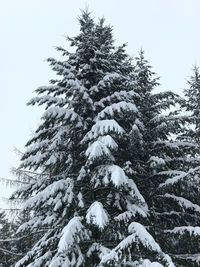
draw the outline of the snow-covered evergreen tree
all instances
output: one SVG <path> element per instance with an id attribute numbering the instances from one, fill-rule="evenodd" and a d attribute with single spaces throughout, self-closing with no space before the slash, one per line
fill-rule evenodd
<path id="1" fill-rule="evenodd" d="M 133 75 L 133 79 L 135 83 L 135 92 L 140 96 L 135 99 L 140 115 L 140 123 L 136 126 L 133 127 L 132 140 L 132 145 L 130 153 L 132 153 L 132 159 L 135 159 L 134 170 L 143 194 L 148 198 L 152 199 L 151 196 L 155 191 L 160 183 L 167 177 L 160 177 L 161 172 L 168 170 L 167 176 L 172 168 L 176 170 L 179 153 L 174 146 L 181 146 L 180 141 L 179 143 L 174 140 L 174 135 L 177 135 L 181 131 L 182 123 L 185 119 L 183 117 L 176 115 L 176 111 L 171 112 L 171 107 L 177 107 L 175 106 L 183 100 L 178 95 L 170 91 L 159 92 L 155 92 L 155 90 L 159 84 L 159 79 L 153 71 L 151 66 L 144 56 L 144 52 L 142 49 L 136 59 Z M 138 144 L 136 152 L 134 149 L 135 144 Z"/>
<path id="2" fill-rule="evenodd" d="M 196 141 L 191 137 L 191 127 L 186 123 L 192 121 L 189 115 L 181 114 L 176 112 L 167 114 L 162 113 L 152 120 L 154 127 L 150 124 L 151 133 L 148 138 L 147 143 L 151 136 L 155 137 L 152 143 L 151 150 L 153 154 L 149 161 L 152 170 L 151 183 L 150 202 L 146 199 L 151 209 L 151 215 L 150 224 L 152 224 L 153 230 L 156 235 L 156 239 L 164 250 L 172 256 L 177 266 L 199 266 L 199 234 L 198 226 L 200 222 L 199 187 L 198 149 Z M 172 94 L 164 93 L 168 97 L 167 102 L 162 100 L 161 103 L 157 102 L 151 107 L 159 106 L 169 108 L 169 105 L 175 105 L 184 103 L 184 101 L 177 96 Z M 158 93 L 159 99 L 162 94 Z M 151 173 L 149 169 L 148 173 Z"/>
<path id="3" fill-rule="evenodd" d="M 40 175 L 19 189 L 14 196 L 26 199 L 23 210 L 32 214 L 31 219 L 20 226 L 18 232 L 43 233 L 34 246 L 15 266 L 43 267 L 114 266 L 145 266 L 170 267 L 174 266 L 169 256 L 162 252 L 161 248 L 141 223 L 141 218 L 145 219 L 148 214 L 148 207 L 146 201 L 139 191 L 134 180 L 135 175 L 132 158 L 129 152 L 137 128 L 142 127 L 140 112 L 134 100 L 141 97 L 134 89 L 136 84 L 130 79 L 134 70 L 130 58 L 125 54 L 125 45 L 115 48 L 113 43 L 112 28 L 104 25 L 104 20 L 95 23 L 88 12 L 83 12 L 79 19 L 80 25 L 80 33 L 77 37 L 69 38 L 70 44 L 75 48 L 75 52 L 69 52 L 59 46 L 57 50 L 62 52 L 64 59 L 60 61 L 50 58 L 49 63 L 60 78 L 51 81 L 50 86 L 42 86 L 36 90 L 38 96 L 31 100 L 29 104 L 46 104 L 46 110 L 43 115 L 41 123 L 31 140 L 27 144 L 27 148 L 22 158 L 21 168 L 41 171 Z"/>
<path id="4" fill-rule="evenodd" d="M 135 91 L 140 95 L 136 102 L 141 115 L 141 127 L 134 127 L 133 141 L 131 150 L 133 159 L 135 159 L 134 170 L 136 174 L 135 180 L 144 196 L 150 209 L 149 226 L 150 231 L 155 238 L 164 250 L 166 252 L 172 255 L 177 266 L 190 266 L 192 257 L 194 257 L 194 266 L 199 266 L 198 257 L 199 245 L 195 245 L 199 242 L 198 232 L 199 218 L 199 187 L 198 168 L 190 170 L 191 166 L 196 166 L 198 159 L 195 155 L 197 152 L 197 147 L 194 141 L 186 137 L 186 121 L 191 121 L 188 117 L 177 112 L 177 105 L 183 104 L 183 99 L 171 92 L 165 92 L 155 93 L 154 90 L 158 84 L 158 80 L 153 72 L 148 62 L 144 57 L 144 52 L 140 51 L 139 55 L 136 59 L 134 78 L 137 86 Z M 174 106 L 175 112 L 171 111 L 170 106 Z M 134 149 L 134 144 L 138 144 L 136 152 Z M 184 255 L 185 253 L 195 255 Z"/>
<path id="5" fill-rule="evenodd" d="M 189 121 L 190 127 L 188 127 L 187 136 L 189 140 L 191 140 L 195 141 L 199 146 L 200 140 L 200 90 L 200 72 L 198 67 L 194 66 L 193 70 L 193 74 L 187 82 L 188 84 L 188 88 L 184 90 L 185 96 L 185 100 L 182 106 L 186 109 L 188 117 L 187 119 L 188 123 Z"/>
<path id="6" fill-rule="evenodd" d="M 166 212 L 170 210 L 173 205 L 175 207 L 175 211 L 172 215 L 172 219 L 168 220 L 168 224 L 171 229 L 167 230 L 165 234 L 168 246 L 167 251 L 172 254 L 177 262 L 177 266 L 191 266 L 196 267 L 200 265 L 200 205 L 200 169 L 199 165 L 200 155 L 199 137 L 200 107 L 200 76 L 199 69 L 195 66 L 193 70 L 193 74 L 188 82 L 189 87 L 185 91 L 185 98 L 181 106 L 183 114 L 184 111 L 185 124 L 178 136 L 177 141 L 182 144 L 182 149 L 183 153 L 181 170 L 180 174 L 170 178 L 160 185 L 160 188 L 166 199 L 165 203 L 167 207 Z"/>

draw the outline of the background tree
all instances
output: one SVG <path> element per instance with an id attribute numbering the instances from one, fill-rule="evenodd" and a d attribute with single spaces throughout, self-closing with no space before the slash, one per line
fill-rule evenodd
<path id="1" fill-rule="evenodd" d="M 198 169 L 190 170 L 192 166 L 197 166 L 198 161 L 197 154 L 197 146 L 188 133 L 191 133 L 187 123 L 192 119 L 178 111 L 179 106 L 183 104 L 183 99 L 176 94 L 169 91 L 156 93 L 155 90 L 158 84 L 158 80 L 149 63 L 144 56 L 144 52 L 141 50 L 138 57 L 135 58 L 135 70 L 132 76 L 136 86 L 135 92 L 140 96 L 136 100 L 137 106 L 141 114 L 140 125 L 139 127 L 134 126 L 132 136 L 132 145 L 130 148 L 130 153 L 134 162 L 135 181 L 146 200 L 149 207 L 151 216 L 149 217 L 148 226 L 153 236 L 165 251 L 171 255 L 178 266 L 189 266 L 192 257 L 197 260 L 197 252 L 200 247 L 195 245 L 199 240 L 197 235 L 199 222 L 199 180 L 194 173 L 198 173 Z M 196 255 L 182 255 L 192 251 Z M 134 149 L 137 143 L 137 150 Z"/>
<path id="2" fill-rule="evenodd" d="M 187 120 L 189 123 L 185 137 L 187 136 L 188 140 L 191 141 L 189 140 L 195 141 L 199 146 L 200 126 L 200 74 L 198 66 L 194 66 L 193 71 L 193 73 L 190 78 L 187 82 L 188 84 L 188 88 L 184 90 L 185 97 L 185 101 L 184 101 L 182 106 L 187 112 L 188 119 Z"/>
<path id="3" fill-rule="evenodd" d="M 14 266 L 19 259 L 32 247 L 38 238 L 39 234 L 30 235 L 26 233 L 18 233 L 17 230 L 22 224 L 31 218 L 31 214 L 27 212 L 21 212 L 21 207 L 23 203 L 24 199 L 15 197 L 5 198 L 3 200 L 5 203 L 5 208 L 0 209 L 0 250 L 1 254 L 0 261 L 1 267 L 10 267 Z M 4 184 L 4 186 L 13 191 L 20 190 L 21 186 L 28 185 L 32 181 L 39 177 L 39 174 L 31 171 L 12 168 L 13 179 L 4 178 L 0 177 L 0 182 Z M 17 155 L 21 157 L 23 153 L 16 149 L 15 151 Z"/>
<path id="4" fill-rule="evenodd" d="M 198 148 L 193 132 L 191 125 L 193 119 L 189 113 L 183 114 L 183 108 L 190 105 L 188 101 L 186 102 L 182 99 L 176 99 L 175 106 L 180 105 L 181 109 L 180 112 L 170 113 L 165 117 L 164 132 L 165 139 L 159 138 L 156 143 L 156 147 L 162 147 L 161 153 L 163 160 L 163 170 L 157 172 L 154 176 L 154 184 L 158 186 L 152 199 L 153 215 L 153 223 L 157 230 L 157 240 L 163 249 L 172 256 L 177 266 L 199 266 L 199 261 L 198 257 L 199 245 L 199 230 L 198 226 L 200 221 L 199 190 L 199 167 Z M 164 115 L 156 120 L 162 125 Z M 159 150 L 155 150 L 158 156 Z"/>
<path id="5" fill-rule="evenodd" d="M 200 221 L 200 180 L 199 159 L 200 151 L 199 142 L 200 100 L 199 96 L 200 90 L 200 75 L 198 67 L 196 65 L 193 69 L 193 74 L 188 81 L 188 88 L 184 90 L 185 98 L 182 102 L 181 109 L 182 107 L 182 114 L 184 111 L 185 126 L 176 139 L 182 144 L 183 149 L 182 164 L 181 169 L 183 172 L 176 176 L 168 180 L 163 184 L 161 185 L 161 189 L 165 194 L 169 200 L 168 206 L 171 205 L 175 205 L 177 214 L 173 214 L 175 221 L 174 227 L 166 233 L 169 246 L 168 247 L 169 253 L 173 253 L 178 266 L 199 266 L 200 262 L 199 257 L 200 245 L 200 227 L 199 229 Z"/>
<path id="6" fill-rule="evenodd" d="M 16 224 L 12 221 L 9 221 L 8 216 L 6 213 L 6 212 L 1 211 L 0 214 L 0 266 L 3 267 L 12 267 L 17 260 L 19 260 L 20 256 L 22 256 L 17 249 L 17 242 L 12 239 L 13 233 L 14 235 L 17 229 L 17 228 Z"/>

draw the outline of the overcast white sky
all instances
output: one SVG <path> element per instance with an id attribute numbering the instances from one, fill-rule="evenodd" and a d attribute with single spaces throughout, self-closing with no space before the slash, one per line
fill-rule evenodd
<path id="1" fill-rule="evenodd" d="M 78 32 L 77 18 L 80 13 L 80 9 L 84 9 L 88 5 L 95 17 L 105 17 L 107 22 L 114 26 L 114 35 L 118 44 L 128 42 L 128 52 L 134 56 L 141 47 L 146 51 L 146 56 L 161 78 L 161 90 L 172 90 L 180 93 L 186 84 L 186 79 L 191 73 L 191 68 L 194 63 L 200 64 L 200 15 L 200 0 L 85 0 L 0 0 L 0 177 L 10 177 L 10 167 L 17 165 L 17 158 L 13 151 L 14 146 L 23 151 L 23 147 L 36 127 L 42 114 L 42 110 L 36 107 L 27 107 L 26 102 L 34 96 L 33 92 L 38 86 L 48 84 L 48 80 L 52 78 L 52 73 L 44 60 L 48 57 L 57 55 L 52 46 L 65 44 L 64 35 L 75 36 Z M 4 187 L 0 185 L 1 194 L 5 193 Z"/>

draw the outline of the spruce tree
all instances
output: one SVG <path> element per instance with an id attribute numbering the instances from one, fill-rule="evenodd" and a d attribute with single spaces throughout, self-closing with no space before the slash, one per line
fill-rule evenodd
<path id="1" fill-rule="evenodd" d="M 31 234 L 44 232 L 32 248 L 15 266 L 20 267 L 30 266 L 39 267 L 118 266 L 160 266 L 170 267 L 174 266 L 169 256 L 164 253 L 154 239 L 141 223 L 148 215 L 148 207 L 146 201 L 139 191 L 134 180 L 135 174 L 130 153 L 129 153 L 135 129 L 141 126 L 141 115 L 134 100 L 141 96 L 134 90 L 136 84 L 132 80 L 133 67 L 130 59 L 125 52 L 125 46 L 115 47 L 112 34 L 112 28 L 105 25 L 103 18 L 96 24 L 88 12 L 83 12 L 79 19 L 80 27 L 80 35 L 68 39 L 75 52 L 70 52 L 60 47 L 56 48 L 64 57 L 63 62 L 49 57 L 48 61 L 58 76 L 58 80 L 51 80 L 50 85 L 41 87 L 36 90 L 38 96 L 31 100 L 28 104 L 46 104 L 46 109 L 41 122 L 32 139 L 28 141 L 26 150 L 22 158 L 21 168 L 40 171 L 40 175 L 19 189 L 13 196 L 27 199 L 22 210 L 32 214 L 31 219 L 20 226 L 18 232 L 26 231 Z"/>
<path id="2" fill-rule="evenodd" d="M 135 91 L 139 97 L 135 98 L 138 109 L 140 113 L 140 125 L 137 127 L 134 126 L 134 133 L 132 136 L 132 146 L 130 150 L 133 160 L 135 157 L 136 164 L 134 164 L 135 168 L 136 177 L 144 195 L 145 193 L 146 200 L 149 199 L 151 205 L 152 196 L 156 193 L 159 184 L 165 180 L 167 176 L 178 173 L 181 166 L 179 162 L 179 156 L 181 156 L 182 150 L 177 151 L 176 147 L 181 147 L 182 144 L 177 142 L 174 137 L 181 132 L 184 121 L 184 118 L 177 114 L 177 110 L 172 112 L 172 107 L 175 108 L 178 104 L 182 103 L 182 98 L 178 95 L 170 91 L 155 92 L 155 90 L 159 85 L 159 77 L 152 71 L 152 67 L 145 58 L 143 49 L 135 59 L 134 71 L 132 78 L 135 84 Z M 134 151 L 135 144 L 138 144 L 137 150 Z M 165 177 L 160 177 L 162 173 Z"/>
<path id="3" fill-rule="evenodd" d="M 164 183 L 160 185 L 160 190 L 166 199 L 164 204 L 166 215 L 171 209 L 171 218 L 168 219 L 168 230 L 165 230 L 165 234 L 167 251 L 171 254 L 178 266 L 195 267 L 199 266 L 200 262 L 199 256 L 200 246 L 200 227 L 199 229 L 200 221 L 200 181 L 199 176 L 200 174 L 199 165 L 199 101 L 200 77 L 198 68 L 194 66 L 193 73 L 188 82 L 189 87 L 184 91 L 185 97 L 181 104 L 181 112 L 184 119 L 184 125 L 177 136 L 176 141 L 180 145 L 179 150 L 183 156 L 179 155 L 177 158 L 179 162 L 178 166 L 181 173 L 167 179 Z M 172 207 L 174 207 L 174 211 L 172 215 Z"/>
<path id="4" fill-rule="evenodd" d="M 158 182 L 158 186 L 152 198 L 152 208 L 153 224 L 154 230 L 157 234 L 156 240 L 157 240 L 166 253 L 170 254 L 177 266 L 193 267 L 199 266 L 199 242 L 200 206 L 199 198 L 200 194 L 199 171 L 199 151 L 196 135 L 192 129 L 191 124 L 194 120 L 193 110 L 188 108 L 193 104 L 188 98 L 185 102 L 183 99 L 175 99 L 176 105 L 180 105 L 181 109 L 180 112 L 170 113 L 166 116 L 161 117 L 161 125 L 165 122 L 163 136 L 157 140 L 155 148 L 159 148 L 155 150 L 158 155 L 160 149 L 163 160 L 163 169 L 157 172 L 154 177 L 154 186 Z M 186 89 L 186 95 L 198 100 L 193 93 Z M 183 109 L 185 106 L 188 113 L 184 114 Z M 191 81 L 188 83 L 191 85 Z"/>
<path id="5" fill-rule="evenodd" d="M 186 110 L 188 118 L 187 119 L 189 126 L 187 129 L 186 135 L 189 141 L 195 141 L 199 146 L 200 142 L 200 92 L 200 73 L 199 68 L 195 65 L 193 69 L 193 73 L 190 78 L 187 82 L 188 84 L 188 88 L 184 90 L 185 97 L 185 101 L 183 103 L 182 107 Z"/>
<path id="6" fill-rule="evenodd" d="M 134 76 L 135 75 L 134 79 L 137 86 L 135 91 L 141 96 L 137 100 L 137 105 L 141 115 L 141 127 L 134 127 L 132 156 L 138 164 L 134 164 L 136 176 L 135 177 L 140 190 L 144 195 L 150 210 L 150 215 L 148 223 L 150 231 L 165 252 L 170 254 L 178 266 L 198 266 L 199 237 L 198 233 L 199 217 L 199 180 L 198 175 L 199 169 L 190 169 L 198 164 L 197 150 L 197 146 L 191 135 L 191 127 L 188 128 L 187 122 L 195 120 L 183 114 L 178 113 L 177 109 L 178 105 L 183 104 L 183 99 L 170 91 L 155 93 L 154 90 L 158 84 L 158 79 L 153 72 L 149 63 L 144 57 L 144 52 L 140 51 L 139 55 L 136 59 Z M 134 150 L 134 144 L 138 144 L 136 153 Z M 175 111 L 170 110 L 173 105 Z M 188 91 L 188 95 L 195 95 L 190 93 Z"/>
<path id="7" fill-rule="evenodd" d="M 182 158 L 182 165 L 180 169 L 183 172 L 171 178 L 166 181 L 160 186 L 162 191 L 169 200 L 167 206 L 168 204 L 168 211 L 171 204 L 176 207 L 173 217 L 168 224 L 172 226 L 165 234 L 168 246 L 167 247 L 167 251 L 172 254 L 177 264 L 177 266 L 196 267 L 200 265 L 200 258 L 199 256 L 200 246 L 200 177 L 199 158 L 200 152 L 199 140 L 200 104 L 200 75 L 198 67 L 195 66 L 193 70 L 193 74 L 188 81 L 188 88 L 184 90 L 185 98 L 182 102 L 181 108 L 184 113 L 185 125 L 177 137 L 177 141 L 182 144 L 183 157 Z"/>

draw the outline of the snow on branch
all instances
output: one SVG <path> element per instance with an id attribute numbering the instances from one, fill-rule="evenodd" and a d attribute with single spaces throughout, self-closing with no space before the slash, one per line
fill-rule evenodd
<path id="1" fill-rule="evenodd" d="M 111 149 L 116 150 L 118 147 L 118 145 L 113 138 L 109 135 L 104 135 L 106 136 L 101 136 L 97 139 L 100 141 L 106 146 Z"/>
<path id="2" fill-rule="evenodd" d="M 108 213 L 107 212 L 104 208 L 101 202 L 95 201 L 89 208 L 86 215 L 86 220 L 88 224 L 92 224 L 97 226 L 98 228 L 102 230 L 106 226 L 108 225 L 109 221 Z"/>
<path id="3" fill-rule="evenodd" d="M 113 249 L 107 255 L 103 256 L 103 257 L 99 265 L 99 267 L 107 266 L 109 264 L 111 265 L 115 263 L 116 264 L 112 266 L 118 266 L 124 260 L 122 255 L 124 254 L 123 252 L 128 250 L 130 255 L 129 255 L 131 258 L 131 248 L 133 248 L 137 250 L 137 246 L 139 245 L 144 247 L 150 252 L 154 252 L 158 254 L 160 259 L 161 259 L 165 260 L 168 264 L 169 267 L 175 267 L 171 260 L 171 258 L 167 255 L 162 252 L 160 247 L 156 242 L 152 236 L 148 233 L 144 226 L 136 222 L 133 222 L 129 225 L 128 230 L 130 234 L 130 235 L 123 240 Z"/>
<path id="4" fill-rule="evenodd" d="M 122 221 L 126 223 L 131 221 L 130 220 L 132 219 L 138 214 L 143 217 L 147 217 L 147 211 L 142 208 L 136 205 L 133 204 L 129 206 L 130 210 L 124 212 L 114 217 L 114 221 L 115 220 L 119 222 L 123 222 Z"/>
<path id="5" fill-rule="evenodd" d="M 83 266 L 84 258 L 84 257 L 79 246 L 79 242 L 87 240 L 89 239 L 89 235 L 87 231 L 81 222 L 81 217 L 75 216 L 75 217 L 71 219 L 68 223 L 63 229 L 62 231 L 60 240 L 59 240 L 57 252 L 51 261 L 49 267 L 66 266 L 74 266 L 78 267 Z"/>
<path id="6" fill-rule="evenodd" d="M 198 213 L 200 213 L 200 206 L 196 204 L 194 204 L 190 201 L 185 198 L 181 197 L 180 197 L 166 193 L 167 194 L 163 195 L 163 197 L 170 198 L 176 201 L 179 205 L 185 209 L 190 209 Z"/>
<path id="7" fill-rule="evenodd" d="M 119 134 L 117 135 L 122 135 L 126 132 L 125 131 L 115 120 L 111 119 L 109 120 L 104 120 L 98 121 L 94 124 L 92 128 L 85 136 L 82 141 L 82 142 L 86 142 L 95 139 L 100 136 L 106 135 L 112 133 Z"/>
<path id="8" fill-rule="evenodd" d="M 73 184 L 72 180 L 69 178 L 67 179 L 63 179 L 54 182 L 48 186 L 43 190 L 36 195 L 29 198 L 25 203 L 23 207 L 23 209 L 27 209 L 28 208 L 30 209 L 34 208 L 35 209 L 44 205 L 48 206 L 50 205 L 52 209 L 56 210 L 58 209 L 61 204 L 62 206 L 61 199 L 63 199 L 61 198 L 69 200 L 67 202 L 69 205 L 72 201 L 74 196 L 73 193 Z M 62 198 L 61 192 L 65 192 Z"/>
<path id="9" fill-rule="evenodd" d="M 80 122 L 82 122 L 82 118 L 74 111 L 70 109 L 63 108 L 57 107 L 51 107 L 44 113 L 42 119 L 49 120 L 56 119 L 64 121 L 70 121 L 72 122 L 76 120 Z"/>
<path id="10" fill-rule="evenodd" d="M 182 235 L 186 233 L 189 233 L 190 236 L 196 236 L 200 237 L 200 227 L 198 226 L 192 227 L 194 226 L 183 226 L 179 227 L 175 227 L 175 228 L 171 230 L 168 230 L 165 232 L 169 233 L 178 234 Z"/>
<path id="11" fill-rule="evenodd" d="M 46 95 L 42 96 L 38 96 L 31 99 L 28 103 L 28 105 L 36 105 L 34 104 L 42 105 L 46 103 L 48 108 L 50 106 L 54 104 L 55 104 L 61 107 L 65 105 L 67 101 L 66 99 L 59 97 L 49 95 Z"/>
<path id="12" fill-rule="evenodd" d="M 163 265 L 157 262 L 152 262 L 147 259 L 141 259 L 141 260 L 128 263 L 127 262 L 127 266 L 134 267 L 164 267 Z"/>
<path id="13" fill-rule="evenodd" d="M 177 183 L 186 179 L 189 181 L 190 180 L 195 180 L 199 182 L 200 182 L 200 178 L 195 175 L 200 171 L 200 167 L 196 167 L 198 168 L 194 168 L 190 169 L 188 173 L 184 172 L 180 172 L 180 174 L 174 177 L 168 179 L 163 183 L 159 185 L 159 188 L 163 188 L 164 187 L 173 185 Z"/>
<path id="14" fill-rule="evenodd" d="M 172 185 L 178 182 L 186 177 L 187 173 L 184 172 L 182 173 L 181 174 L 176 176 L 172 178 L 167 179 L 163 184 L 162 182 L 159 186 L 159 188 L 162 188 L 167 186 Z"/>
<path id="15" fill-rule="evenodd" d="M 117 113 L 121 113 L 125 111 L 128 111 L 133 113 L 137 113 L 138 111 L 138 110 L 135 105 L 136 104 L 129 103 L 124 101 L 120 101 L 122 102 L 115 103 L 105 108 L 97 115 L 96 120 L 103 119 L 107 117 L 108 116 L 112 118 L 115 114 L 117 111 Z"/>
<path id="16" fill-rule="evenodd" d="M 96 141 L 90 145 L 89 146 L 87 150 L 86 151 L 86 156 L 88 159 L 88 160 L 93 162 L 95 160 L 100 158 L 104 156 L 107 156 L 110 160 L 114 161 L 114 157 L 112 155 L 110 151 L 107 147 L 106 145 L 105 145 L 101 142 L 97 140 L 98 141 Z"/>
<path id="17" fill-rule="evenodd" d="M 84 227 L 81 222 L 81 218 L 76 216 L 77 217 L 72 218 L 64 228 L 62 231 L 60 240 L 58 244 L 58 252 L 61 252 L 69 250 L 73 247 L 74 244 L 77 244 L 82 240 L 88 239 L 89 237 Z"/>
<path id="18" fill-rule="evenodd" d="M 109 165 L 107 168 L 108 171 L 110 175 L 110 179 L 113 184 L 117 187 L 119 187 L 125 184 L 128 184 L 128 178 L 122 168 L 116 165 Z"/>
<path id="19" fill-rule="evenodd" d="M 123 90 L 119 92 L 115 92 L 111 95 L 103 98 L 99 101 L 94 103 L 95 106 L 98 107 L 103 107 L 103 108 L 105 107 L 107 103 L 109 103 L 113 101 L 113 102 L 124 101 L 132 101 L 133 97 L 135 96 L 139 98 L 140 97 L 139 94 L 138 94 L 132 90 L 133 91 L 123 91 Z"/>

